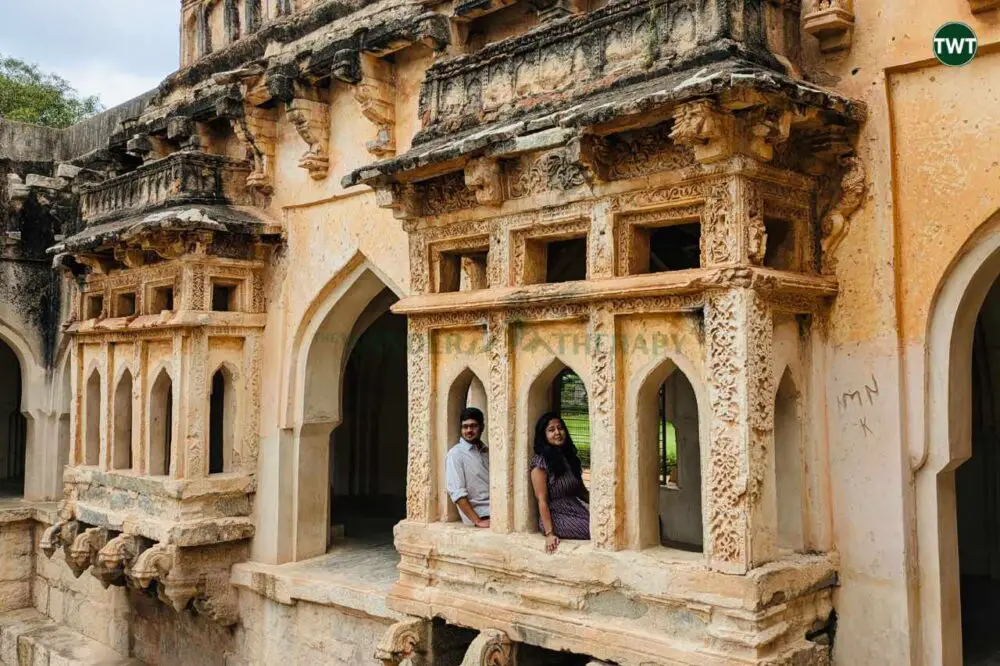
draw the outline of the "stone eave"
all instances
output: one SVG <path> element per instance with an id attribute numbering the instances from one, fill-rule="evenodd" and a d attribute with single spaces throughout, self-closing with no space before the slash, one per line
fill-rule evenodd
<path id="1" fill-rule="evenodd" d="M 569 283 L 545 284 L 494 288 L 464 292 L 452 292 L 408 296 L 393 305 L 392 310 L 396 314 L 415 316 L 463 312 L 482 312 L 544 306 L 548 307 L 626 298 L 635 299 L 685 295 L 738 286 L 744 286 L 768 293 L 796 296 L 816 302 L 835 297 L 838 290 L 837 280 L 830 277 L 788 272 L 756 267 L 721 267 L 708 269 L 694 269 Z"/>
<path id="2" fill-rule="evenodd" d="M 224 329 L 231 333 L 235 330 L 242 330 L 247 334 L 263 329 L 267 321 L 267 315 L 258 313 L 179 310 L 167 313 L 98 319 L 91 319 L 74 322 L 65 329 L 66 333 L 78 336 L 113 338 L 118 337 L 132 336 L 138 333 L 146 333 L 150 337 L 162 336 L 166 332 L 178 329 L 201 329 L 209 332 L 213 329 Z"/>
<path id="3" fill-rule="evenodd" d="M 97 251 L 138 239 L 145 235 L 161 232 L 205 232 L 242 234 L 261 237 L 279 235 L 281 230 L 280 224 L 274 222 L 252 207 L 217 204 L 203 205 L 196 204 L 170 207 L 133 215 L 113 221 L 90 226 L 47 250 L 49 254 L 58 255 Z"/>
<path id="4" fill-rule="evenodd" d="M 588 96 L 568 103 L 561 109 L 527 113 L 520 117 L 415 146 L 402 155 L 376 162 L 350 172 L 341 181 L 345 187 L 361 184 L 375 185 L 390 182 L 414 182 L 461 169 L 469 159 L 480 157 L 506 158 L 525 152 L 564 145 L 585 134 L 600 135 L 655 125 L 668 119 L 674 106 L 691 100 L 749 93 L 775 96 L 801 111 L 811 109 L 824 112 L 832 119 L 847 125 L 857 125 L 867 115 L 863 105 L 832 91 L 741 60 L 727 60 L 696 69 L 686 70 L 635 85 Z"/>

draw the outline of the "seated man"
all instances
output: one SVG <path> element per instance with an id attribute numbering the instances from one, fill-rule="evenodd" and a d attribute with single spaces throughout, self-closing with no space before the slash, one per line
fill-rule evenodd
<path id="1" fill-rule="evenodd" d="M 472 406 L 461 411 L 461 439 L 448 453 L 446 459 L 446 480 L 448 493 L 459 510 L 461 519 L 465 524 L 483 528 L 489 528 L 490 502 L 489 469 L 488 449 L 481 440 L 484 418 L 482 411 Z"/>

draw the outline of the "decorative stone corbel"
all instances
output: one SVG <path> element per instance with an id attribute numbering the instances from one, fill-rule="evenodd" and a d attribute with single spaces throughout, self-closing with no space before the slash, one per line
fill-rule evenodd
<path id="1" fill-rule="evenodd" d="M 853 0 L 810 0 L 809 10 L 804 10 L 802 14 L 802 26 L 804 30 L 818 39 L 821 52 L 833 52 L 849 48 L 852 41 L 854 23 Z"/>
<path id="2" fill-rule="evenodd" d="M 674 111 L 674 124 L 670 134 L 671 139 L 677 144 L 689 146 L 693 149 L 696 159 L 703 163 L 715 161 L 728 157 L 733 151 L 734 128 L 732 116 L 721 112 L 710 100 L 697 100 L 679 105 Z"/>
<path id="3" fill-rule="evenodd" d="M 139 248 L 132 248 L 121 246 L 117 246 L 114 250 L 115 259 L 124 265 L 128 268 L 138 268 L 145 264 L 145 256 L 143 250 Z"/>
<path id="4" fill-rule="evenodd" d="M 121 586 L 125 584 L 125 575 L 139 553 L 139 541 L 134 535 L 120 534 L 107 542 L 99 551 L 94 565 L 91 572 L 101 583 L 105 589 L 111 585 Z"/>
<path id="5" fill-rule="evenodd" d="M 395 134 L 395 79 L 392 64 L 368 53 L 361 53 L 359 62 L 360 80 L 355 88 L 354 95 L 361 107 L 362 114 L 376 126 L 376 140 L 367 142 L 366 147 L 369 152 L 379 158 L 394 156 L 396 151 Z"/>
<path id="6" fill-rule="evenodd" d="M 95 527 L 87 529 L 76 537 L 68 549 L 66 558 L 67 562 L 75 577 L 79 578 L 96 559 L 98 553 L 107 541 L 107 531 L 101 528 Z"/>
<path id="7" fill-rule="evenodd" d="M 427 634 L 427 621 L 415 619 L 401 621 L 391 626 L 382 637 L 375 651 L 375 659 L 380 661 L 385 666 L 422 666 L 426 663 L 425 658 Z"/>
<path id="8" fill-rule="evenodd" d="M 40 539 L 39 546 L 47 558 L 51 558 L 57 549 L 63 545 L 62 540 L 62 533 L 68 524 L 67 521 L 58 520 L 44 530 Z"/>
<path id="9" fill-rule="evenodd" d="M 314 180 L 323 180 L 329 173 L 330 107 L 327 103 L 305 97 L 296 96 L 287 106 L 287 114 L 290 121 L 309 147 L 299 160 L 298 165 L 308 171 Z"/>
<path id="10" fill-rule="evenodd" d="M 270 100 L 271 96 L 264 83 L 262 73 L 251 69 L 245 73 L 240 72 L 218 77 L 222 80 L 244 77 L 238 96 L 234 93 L 221 99 L 216 106 L 217 116 L 230 119 L 235 134 L 244 145 L 252 164 L 252 170 L 247 179 L 247 186 L 265 195 L 273 192 L 273 175 L 277 137 L 277 111 L 273 108 L 264 108 L 257 106 Z"/>
<path id="11" fill-rule="evenodd" d="M 774 147 L 788 140 L 791 129 L 793 115 L 791 111 L 771 109 L 765 107 L 760 110 L 759 117 L 754 120 L 750 128 L 750 150 L 758 158 L 765 161 L 770 161 L 774 154 Z"/>
<path id="12" fill-rule="evenodd" d="M 182 150 L 189 151 L 203 151 L 207 146 L 207 140 L 203 137 L 201 125 L 188 116 L 173 116 L 168 118 L 166 135 L 168 140 L 178 142 Z"/>
<path id="13" fill-rule="evenodd" d="M 175 547 L 160 543 L 154 545 L 141 553 L 127 572 L 128 577 L 140 589 L 146 589 L 154 581 L 165 582 L 174 564 L 175 552 Z"/>
<path id="14" fill-rule="evenodd" d="M 500 165 L 498 159 L 480 158 L 469 162 L 465 168 L 464 175 L 465 185 L 475 193 L 476 199 L 481 205 L 500 205 L 503 200 L 503 191 Z"/>
<path id="15" fill-rule="evenodd" d="M 10 173 L 6 175 L 7 187 L 7 197 L 10 204 L 11 210 L 14 214 L 18 214 L 23 207 L 24 203 L 30 195 L 30 189 L 18 174 Z"/>
<path id="16" fill-rule="evenodd" d="M 395 219 L 407 220 L 417 217 L 420 209 L 419 200 L 415 190 L 411 185 L 397 183 L 386 183 L 375 187 L 376 205 L 381 208 L 391 209 Z"/>
<path id="17" fill-rule="evenodd" d="M 516 646 L 509 638 L 505 632 L 493 629 L 484 629 L 471 643 L 464 656 L 461 666 L 516 666 Z"/>
<path id="18" fill-rule="evenodd" d="M 824 273 L 832 273 L 836 267 L 836 252 L 849 230 L 851 217 L 860 207 L 867 191 L 866 174 L 862 161 L 856 154 L 841 158 L 841 162 L 845 169 L 841 181 L 839 195 L 824 217 L 821 227 L 822 235 L 821 245 L 823 254 L 822 261 Z"/>

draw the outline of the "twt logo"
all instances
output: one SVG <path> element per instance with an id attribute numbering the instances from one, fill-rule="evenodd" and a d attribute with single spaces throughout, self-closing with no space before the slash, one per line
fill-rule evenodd
<path id="1" fill-rule="evenodd" d="M 940 27 L 936 32 L 933 39 L 933 52 L 938 61 L 947 66 L 961 66 L 970 62 L 976 54 L 978 46 L 978 41 L 974 32 L 968 25 L 958 22 L 950 22 Z"/>

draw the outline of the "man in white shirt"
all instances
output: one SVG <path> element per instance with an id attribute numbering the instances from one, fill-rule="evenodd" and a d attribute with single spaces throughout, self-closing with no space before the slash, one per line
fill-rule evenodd
<path id="1" fill-rule="evenodd" d="M 461 439 L 448 453 L 446 459 L 446 482 L 449 495 L 459 510 L 462 521 L 466 524 L 481 528 L 489 528 L 490 504 L 489 467 L 488 449 L 481 440 L 484 418 L 482 411 L 473 407 L 462 410 L 461 417 Z"/>

